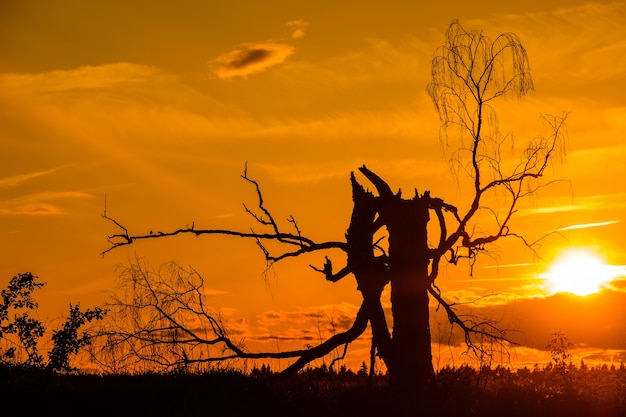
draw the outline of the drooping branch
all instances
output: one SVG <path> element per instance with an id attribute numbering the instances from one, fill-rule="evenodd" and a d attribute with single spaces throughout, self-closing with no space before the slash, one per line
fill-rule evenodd
<path id="1" fill-rule="evenodd" d="M 509 225 L 510 221 L 517 210 L 518 205 L 521 199 L 545 186 L 545 184 L 531 184 L 530 181 L 540 179 L 543 175 L 545 170 L 549 165 L 556 152 L 558 152 L 567 115 L 559 117 L 553 116 L 543 116 L 554 133 L 547 139 L 542 138 L 530 143 L 525 153 L 525 161 L 520 163 L 510 175 L 501 177 L 485 185 L 477 195 L 475 203 L 465 216 L 457 232 L 462 241 L 463 246 L 469 248 L 480 248 L 503 237 L 515 235 L 510 231 Z M 480 207 L 480 200 L 486 191 L 497 188 L 505 190 L 510 197 L 510 201 L 502 219 L 494 211 L 494 217 L 498 226 L 496 232 L 487 236 L 471 237 L 464 227 L 475 213 L 474 206 Z"/>
<path id="2" fill-rule="evenodd" d="M 439 243 L 435 259 L 445 253 L 454 253 L 457 245 L 468 248 L 471 257 L 482 250 L 486 245 L 511 234 L 509 224 L 521 199 L 541 188 L 545 184 L 537 183 L 555 156 L 562 151 L 562 139 L 567 115 L 557 116 L 542 116 L 552 131 L 549 137 L 532 139 L 522 154 L 519 162 L 511 169 L 504 169 L 501 148 L 512 141 L 509 136 L 500 137 L 496 114 L 490 103 L 495 99 L 510 93 L 521 97 L 533 91 L 533 85 L 527 54 L 518 37 L 511 33 L 505 33 L 492 40 L 480 31 L 467 31 L 455 20 L 446 33 L 446 41 L 436 52 L 432 62 L 432 81 L 427 89 L 442 123 L 441 133 L 445 135 L 450 125 L 461 126 L 461 145 L 455 152 L 454 163 L 458 165 L 458 171 L 465 172 L 474 186 L 474 197 L 464 215 L 455 216 L 458 223 L 444 242 Z M 499 216 L 493 211 L 496 229 L 485 236 L 473 236 L 469 226 L 480 209 L 485 209 L 482 202 L 486 192 L 502 192 L 510 198 L 504 214 Z"/>
<path id="3" fill-rule="evenodd" d="M 429 292 L 437 301 L 439 305 L 444 308 L 450 324 L 458 326 L 463 332 L 466 346 L 472 351 L 477 352 L 482 351 L 480 345 L 475 342 L 475 336 L 482 337 L 501 343 L 507 343 L 513 345 L 519 345 L 518 343 L 511 340 L 506 336 L 506 331 L 500 328 L 493 323 L 487 320 L 483 320 L 473 321 L 477 317 L 472 315 L 472 319 L 464 319 L 457 314 L 453 304 L 446 302 L 436 288 L 430 287 Z"/>
<path id="4" fill-rule="evenodd" d="M 309 348 L 275 352 L 252 352 L 247 350 L 243 344 L 232 339 L 220 312 L 208 310 L 203 277 L 193 269 L 185 269 L 173 263 L 163 266 L 157 271 L 151 270 L 142 259 L 137 259 L 134 264 L 123 270 L 119 277 L 120 296 L 116 296 L 109 305 L 112 319 L 98 333 L 98 339 L 104 341 L 100 348 L 100 357 L 105 357 L 104 352 L 118 352 L 116 359 L 118 368 L 132 369 L 134 364 L 143 363 L 143 367 L 153 367 L 160 371 L 235 359 L 279 359 L 298 358 L 295 362 L 284 371 L 286 376 L 296 372 L 310 362 L 331 352 L 335 349 L 352 341 L 362 334 L 366 327 L 368 318 L 366 305 L 361 306 L 353 325 L 347 330 L 334 335 L 318 346 Z"/>

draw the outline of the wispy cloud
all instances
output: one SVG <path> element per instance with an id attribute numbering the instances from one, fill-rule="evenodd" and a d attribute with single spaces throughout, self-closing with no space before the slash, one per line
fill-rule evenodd
<path id="1" fill-rule="evenodd" d="M 0 74 L 0 86 L 17 89 L 21 92 L 28 90 L 55 92 L 80 89 L 110 88 L 116 86 L 140 83 L 154 77 L 157 71 L 151 67 L 128 63 L 116 63 L 96 66 L 85 66 L 70 70 L 58 70 L 34 74 Z"/>
<path id="2" fill-rule="evenodd" d="M 44 192 L 31 194 L 2 202 L 3 207 L 0 207 L 0 215 L 56 215 L 64 213 L 62 209 L 55 205 L 50 203 L 51 200 L 70 199 L 90 199 L 94 197 L 92 194 L 76 191 L 68 191 L 64 192 Z"/>
<path id="3" fill-rule="evenodd" d="M 478 268 L 483 269 L 493 269 L 508 268 L 527 267 L 531 265 L 532 264 L 526 263 L 515 263 L 511 264 L 503 264 L 491 265 L 481 266 Z"/>
<path id="4" fill-rule="evenodd" d="M 613 193 L 611 194 L 605 194 L 580 197 L 571 203 L 562 205 L 556 204 L 552 204 L 549 200 L 544 206 L 525 209 L 520 210 L 518 215 L 543 214 L 551 214 L 563 212 L 568 212 L 586 210 L 603 210 L 623 208 L 626 207 L 626 193 Z M 581 225 L 581 227 L 573 227 L 571 228 L 592 227 L 597 227 L 612 224 L 618 221 L 609 221 L 607 222 L 590 223 L 587 225 Z"/>
<path id="5" fill-rule="evenodd" d="M 359 307 L 346 303 L 335 305 L 328 305 L 309 307 L 286 311 L 266 311 L 257 316 L 257 323 L 260 333 L 257 339 L 272 339 L 276 333 L 287 337 L 291 340 L 310 340 L 319 338 L 322 334 L 331 335 L 349 328 L 353 323 Z"/>
<path id="6" fill-rule="evenodd" d="M 539 291 L 529 292 L 535 288 L 530 286 L 507 288 L 507 292 L 499 292 L 475 286 L 476 287 L 456 290 L 447 290 L 445 294 L 445 299 L 456 304 L 462 305 L 466 305 L 473 308 L 507 305 L 516 300 L 535 297 L 544 294 L 539 294 Z"/>
<path id="7" fill-rule="evenodd" d="M 545 207 L 540 207 L 534 208 L 527 210 L 520 210 L 520 215 L 529 214 L 550 214 L 564 212 L 568 212 L 588 209 L 589 208 L 581 204 L 581 205 L 570 204 L 570 205 L 549 206 Z"/>
<path id="8" fill-rule="evenodd" d="M 210 65 L 217 76 L 221 79 L 230 79 L 236 77 L 246 78 L 250 75 L 262 72 L 272 67 L 285 61 L 288 57 L 294 53 L 295 47 L 281 43 L 265 42 L 267 43 L 253 43 L 243 44 L 234 50 L 217 57 Z"/>
<path id="9" fill-rule="evenodd" d="M 23 182 L 33 179 L 38 177 L 47 175 L 57 170 L 59 168 L 54 168 L 49 170 L 43 171 L 36 171 L 24 174 L 17 175 L 9 177 L 0 178 L 0 188 L 8 188 L 16 186 Z"/>
<path id="10" fill-rule="evenodd" d="M 29 204 L 18 206 L 11 208 L 0 208 L 0 215 L 55 215 L 62 214 L 62 211 L 57 207 L 51 204 L 45 203 L 32 203 L 34 204 Z"/>
<path id="11" fill-rule="evenodd" d="M 296 19 L 298 20 L 294 20 L 287 22 L 287 26 L 291 28 L 293 31 L 291 35 L 293 39 L 299 39 L 303 37 L 308 29 L 309 23 L 301 19 Z"/>
<path id="12" fill-rule="evenodd" d="M 563 231 L 579 229 L 591 228 L 596 227 L 601 227 L 616 224 L 620 222 L 621 221 L 613 220 L 615 221 L 598 222 L 592 223 L 578 224 L 562 227 L 555 230 L 558 231 Z"/>
<path id="13" fill-rule="evenodd" d="M 78 191 L 63 191 L 59 192 L 46 192 L 34 194 L 29 197 L 32 199 L 44 200 L 63 199 L 90 199 L 94 197 L 94 195 L 89 193 Z"/>

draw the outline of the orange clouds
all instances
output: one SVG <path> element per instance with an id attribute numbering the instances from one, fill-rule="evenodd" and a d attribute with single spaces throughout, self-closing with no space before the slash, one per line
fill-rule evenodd
<path id="1" fill-rule="evenodd" d="M 582 229 L 596 227 L 601 227 L 616 224 L 621 222 L 618 220 L 611 220 L 613 221 L 596 222 L 592 223 L 576 224 L 563 227 L 556 229 L 556 231 L 564 231 L 578 229 Z"/>
<path id="2" fill-rule="evenodd" d="M 0 188 L 6 188 L 16 186 L 21 183 L 29 180 L 35 178 L 46 175 L 56 170 L 51 168 L 51 170 L 30 172 L 31 173 L 22 174 L 4 178 L 0 178 Z"/>
<path id="3" fill-rule="evenodd" d="M 271 67 L 281 63 L 294 53 L 295 47 L 286 44 L 269 43 L 244 44 L 232 51 L 219 56 L 211 64 L 217 76 L 222 79 L 229 79 L 235 77 L 240 77 L 245 78 L 250 75 L 264 71 Z"/>
<path id="4" fill-rule="evenodd" d="M 0 215 L 7 215 L 11 214 L 16 215 L 48 215 L 61 214 L 61 210 L 57 207 L 53 205 L 45 203 L 35 203 L 33 204 L 29 204 L 7 209 L 8 208 L 0 208 Z"/>
<path id="5" fill-rule="evenodd" d="M 352 326 L 358 307 L 351 304 L 343 303 L 338 305 L 315 306 L 287 311 L 266 311 L 258 315 L 256 320 L 261 334 L 256 338 L 260 340 L 271 339 L 277 334 L 292 340 L 309 340 L 329 337 L 336 333 L 344 331 Z"/>
<path id="6" fill-rule="evenodd" d="M 57 70 L 33 74 L 0 74 L 0 84 L 5 88 L 22 93 L 29 91 L 56 92 L 65 92 L 73 90 L 100 89 L 111 88 L 117 86 L 125 86 L 142 82 L 156 74 L 156 70 L 151 67 L 123 62 L 96 66 L 84 66 L 70 70 Z"/>
<path id="7" fill-rule="evenodd" d="M 63 210 L 57 206 L 49 203 L 50 200 L 69 199 L 89 199 L 93 197 L 91 194 L 77 191 L 63 191 L 61 192 L 44 192 L 28 194 L 10 199 L 0 200 L 0 215 L 51 215 L 62 214 Z M 49 175 L 59 170 L 59 167 L 43 171 L 35 171 L 3 178 L 0 178 L 0 189 L 8 189 L 20 186 L 25 182 Z"/>
<path id="8" fill-rule="evenodd" d="M 299 20 L 295 20 L 287 22 L 287 26 L 293 29 L 292 35 L 291 35 L 293 39 L 298 39 L 302 38 L 305 34 L 306 30 L 308 29 L 309 23 L 301 19 L 297 19 Z"/>
<path id="9" fill-rule="evenodd" d="M 295 47 L 291 45 L 281 42 L 268 41 L 268 42 L 245 43 L 231 51 L 223 54 L 219 56 L 210 63 L 210 67 L 214 72 L 218 78 L 227 80 L 236 77 L 246 78 L 250 75 L 257 74 L 283 62 L 291 55 L 295 52 Z M 291 38 L 295 40 L 302 38 L 305 34 L 310 23 L 300 19 L 287 22 L 287 26 L 292 29 Z"/>
<path id="10" fill-rule="evenodd" d="M 94 198 L 92 194 L 81 192 L 69 191 L 71 192 L 45 192 L 32 194 L 4 201 L 0 201 L 0 215 L 49 215 L 64 214 L 63 210 L 57 205 L 49 203 L 50 200 L 58 200 L 89 199 Z"/>

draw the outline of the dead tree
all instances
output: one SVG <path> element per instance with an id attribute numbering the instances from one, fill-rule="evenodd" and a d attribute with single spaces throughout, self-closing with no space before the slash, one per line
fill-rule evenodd
<path id="1" fill-rule="evenodd" d="M 521 234 L 511 231 L 509 226 L 520 200 L 549 183 L 540 181 L 546 169 L 559 151 L 564 130 L 565 117 L 544 117 L 551 129 L 550 136 L 531 139 L 514 164 L 505 164 L 503 152 L 510 137 L 499 133 L 493 100 L 510 94 L 522 96 L 533 90 L 526 52 L 515 34 L 507 33 L 492 40 L 479 31 L 467 31 L 454 21 L 446 31 L 446 41 L 436 52 L 432 64 L 432 81 L 427 90 L 442 121 L 442 141 L 448 144 L 448 126 L 459 126 L 461 141 L 451 158 L 458 173 L 470 179 L 474 196 L 464 210 L 424 191 L 407 198 L 392 189 L 383 179 L 363 165 L 358 171 L 373 187 L 374 191 L 366 190 L 353 172 L 350 178 L 352 186 L 353 210 L 345 241 L 318 242 L 302 233 L 294 219 L 289 217 L 290 231 L 283 230 L 266 206 L 259 186 L 244 169 L 242 178 L 255 187 L 258 200 L 257 209 L 244 208 L 265 231 L 242 231 L 196 228 L 194 224 L 177 230 L 135 235 L 105 212 L 104 217 L 121 230 L 109 237 L 110 246 L 105 252 L 144 240 L 171 237 L 181 234 L 234 236 L 255 240 L 270 263 L 312 252 L 340 250 L 347 256 L 339 269 L 327 255 L 323 266 L 312 266 L 332 282 L 352 275 L 362 296 L 362 303 L 351 327 L 316 346 L 302 350 L 279 353 L 250 353 L 235 344 L 218 327 L 212 343 L 222 343 L 228 354 L 217 358 L 295 358 L 294 362 L 284 370 L 285 376 L 294 373 L 311 361 L 353 341 L 371 325 L 374 348 L 389 370 L 391 386 L 408 398 L 416 393 L 425 393 L 433 384 L 435 377 L 432 363 L 429 302 L 431 296 L 445 310 L 451 325 L 460 327 L 470 350 L 480 351 L 481 345 L 475 342 L 475 336 L 506 344 L 510 342 L 506 333 L 489 321 L 467 320 L 456 312 L 454 303 L 447 302 L 436 283 L 441 263 L 456 264 L 461 257 L 468 257 L 472 263 L 492 243 L 503 238 L 516 237 L 530 245 Z M 484 196 L 493 190 L 507 196 L 504 209 L 483 207 Z M 491 228 L 479 234 L 472 233 L 477 214 L 484 212 L 492 214 Z M 390 285 L 393 325 L 391 329 L 381 303 L 383 288 Z M 164 312 L 159 319 L 165 319 L 169 330 L 181 331 L 196 343 L 204 343 Z M 432 218 L 439 230 L 435 245 L 429 245 L 428 232 Z M 282 244 L 283 252 L 274 253 L 268 249 L 268 241 Z M 385 244 L 380 239 L 381 233 L 387 233 Z M 204 311 L 191 310 L 196 314 L 205 315 Z"/>

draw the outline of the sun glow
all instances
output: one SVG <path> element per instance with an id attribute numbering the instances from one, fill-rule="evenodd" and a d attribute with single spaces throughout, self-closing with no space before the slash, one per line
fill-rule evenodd
<path id="1" fill-rule="evenodd" d="M 608 283 L 616 277 L 615 272 L 612 267 L 604 262 L 601 256 L 587 250 L 581 249 L 564 251 L 558 258 L 554 260 L 547 271 L 543 276 L 549 288 L 552 293 L 565 292 L 571 293 L 580 296 L 584 296 L 598 292 Z"/>

